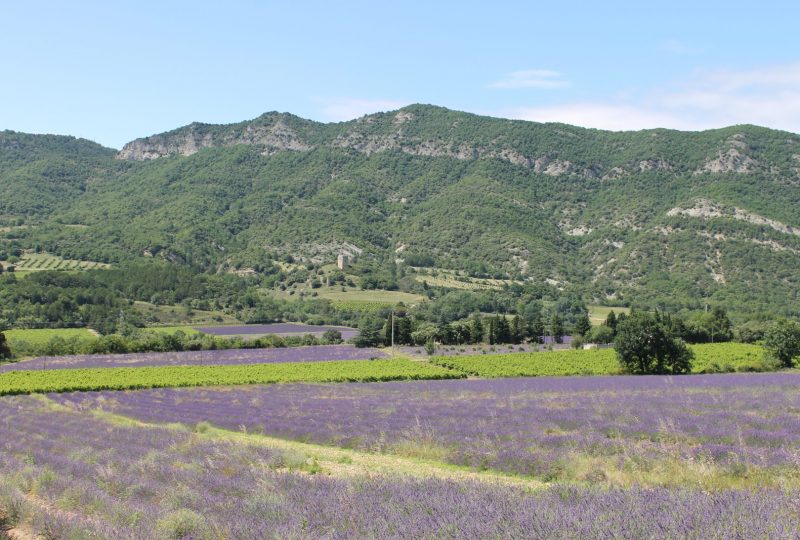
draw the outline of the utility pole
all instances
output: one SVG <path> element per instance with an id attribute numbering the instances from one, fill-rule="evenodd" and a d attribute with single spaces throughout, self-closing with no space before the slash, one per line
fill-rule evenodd
<path id="1" fill-rule="evenodd" d="M 394 329 L 394 322 L 395 318 L 393 309 L 392 308 L 391 315 L 391 342 L 392 356 L 395 356 L 394 339 L 395 330 Z"/>

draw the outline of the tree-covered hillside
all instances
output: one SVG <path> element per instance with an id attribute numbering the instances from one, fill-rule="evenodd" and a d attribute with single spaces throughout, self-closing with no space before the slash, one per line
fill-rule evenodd
<path id="1" fill-rule="evenodd" d="M 71 258 L 115 263 L 139 257 L 157 257 L 210 272 L 256 267 L 285 256 L 316 263 L 331 262 L 342 252 L 384 260 L 425 257 L 438 267 L 554 285 L 596 301 L 673 309 L 721 305 L 740 313 L 800 314 L 800 135 L 746 125 L 702 132 L 655 130 L 621 133 L 483 117 L 430 106 L 416 105 L 339 124 L 321 124 L 284 114 L 268 113 L 252 121 L 225 126 L 196 124 L 129 143 L 119 154 L 84 141 L 67 138 L 3 133 L 0 139 L 0 209 L 6 225 L 28 224 L 3 232 L 0 251 L 36 249 Z"/>

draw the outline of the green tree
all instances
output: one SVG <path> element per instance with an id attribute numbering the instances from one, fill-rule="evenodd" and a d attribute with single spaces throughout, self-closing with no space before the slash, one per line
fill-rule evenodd
<path id="1" fill-rule="evenodd" d="M 611 328 L 615 333 L 618 321 L 615 313 L 612 309 L 608 315 L 605 322 L 605 326 Z"/>
<path id="2" fill-rule="evenodd" d="M 578 318 L 574 326 L 574 333 L 581 336 L 585 336 L 591 329 L 591 322 L 588 313 L 584 313 L 583 315 Z"/>
<path id="3" fill-rule="evenodd" d="M 523 329 L 521 321 L 519 315 L 515 315 L 511 321 L 511 329 L 510 327 L 511 335 L 511 342 L 515 344 L 521 343 L 523 338 Z"/>
<path id="4" fill-rule="evenodd" d="M 557 313 L 552 316 L 551 323 L 551 333 L 554 339 L 555 343 L 562 343 L 563 339 L 564 329 L 563 323 L 561 318 Z"/>
<path id="5" fill-rule="evenodd" d="M 472 315 L 469 325 L 469 338 L 471 344 L 476 344 L 482 342 L 484 335 L 484 327 L 481 318 L 480 314 L 476 313 Z"/>
<path id="6" fill-rule="evenodd" d="M 768 354 L 778 360 L 785 367 L 793 367 L 793 358 L 800 357 L 800 324 L 784 319 L 775 322 L 766 332 L 764 338 L 764 345 Z"/>
<path id="7" fill-rule="evenodd" d="M 6 359 L 11 358 L 12 354 L 4 333 L 0 331 L 0 359 Z"/>
<path id="8" fill-rule="evenodd" d="M 541 317 L 537 317 L 530 326 L 529 333 L 531 340 L 536 343 L 542 343 L 544 338 L 545 330 L 545 326 L 544 322 Z"/>
<path id="9" fill-rule="evenodd" d="M 620 364 L 624 371 L 634 374 L 678 374 L 690 372 L 693 358 L 693 353 L 681 339 L 672 334 L 664 324 L 654 316 L 646 313 L 637 313 L 631 315 L 618 324 L 615 342 L 615 347 Z"/>
<path id="10" fill-rule="evenodd" d="M 495 342 L 500 344 L 511 343 L 512 341 L 511 333 L 511 329 L 508 321 L 505 316 L 497 316 L 495 321 L 495 325 L 496 337 Z"/>

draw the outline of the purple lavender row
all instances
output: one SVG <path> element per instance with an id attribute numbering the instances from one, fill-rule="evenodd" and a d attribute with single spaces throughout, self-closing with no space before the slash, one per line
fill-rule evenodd
<path id="1" fill-rule="evenodd" d="M 237 431 L 241 426 L 278 437 L 386 452 L 412 447 L 434 448 L 440 458 L 452 463 L 555 479 L 567 474 L 575 455 L 622 463 L 622 459 L 705 461 L 730 470 L 743 465 L 757 467 L 795 467 L 800 461 L 800 375 L 783 374 L 721 375 L 682 377 L 582 377 L 441 381 L 369 384 L 252 386 L 230 389 L 204 388 L 62 394 L 50 396 L 57 401 L 92 407 L 100 406 L 149 422 L 181 422 L 191 425 L 203 421 Z"/>
<path id="2" fill-rule="evenodd" d="M 185 365 L 228 365 L 297 362 L 314 362 L 336 360 L 355 360 L 375 358 L 385 358 L 387 355 L 377 349 L 359 348 L 349 345 L 322 345 L 318 346 L 257 349 L 234 349 L 174 352 L 163 353 L 159 352 L 97 355 L 75 355 L 51 357 L 43 357 L 15 363 L 0 365 L 0 372 L 26 370 L 122 367 L 168 366 Z"/>
<path id="3" fill-rule="evenodd" d="M 207 327 L 195 327 L 198 331 L 212 335 L 221 336 L 260 334 L 288 334 L 292 335 L 297 334 L 321 334 L 329 330 L 336 330 L 342 333 L 343 338 L 345 338 L 345 333 L 356 335 L 357 329 L 340 326 L 332 326 L 310 325 L 291 323 L 274 323 L 276 324 L 248 325 L 238 325 Z"/>
<path id="4" fill-rule="evenodd" d="M 627 539 L 652 538 L 711 538 L 796 539 L 800 520 L 797 492 L 776 490 L 707 492 L 682 489 L 607 489 L 557 486 L 531 492 L 487 482 L 403 478 L 381 475 L 342 478 L 289 471 L 290 467 L 305 464 L 308 456 L 281 453 L 259 446 L 207 440 L 187 430 L 113 425 L 86 413 L 50 410 L 36 398 L 26 397 L 0 398 L 0 475 L 8 501 L 14 494 L 23 502 L 34 485 L 36 498 L 45 503 L 31 506 L 37 531 L 53 538 L 221 538 L 374 539 L 448 538 L 457 540 L 478 538 Z"/>

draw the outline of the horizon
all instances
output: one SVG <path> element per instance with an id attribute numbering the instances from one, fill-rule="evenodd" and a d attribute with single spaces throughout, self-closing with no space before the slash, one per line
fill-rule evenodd
<path id="1" fill-rule="evenodd" d="M 635 133 L 645 131 L 664 130 L 688 133 L 697 133 L 721 130 L 737 127 L 751 127 L 781 131 L 796 135 L 800 135 L 799 133 L 748 123 L 734 124 L 711 128 L 694 130 L 659 127 L 623 130 L 606 129 L 582 126 L 555 121 L 547 122 L 474 113 L 467 111 L 462 111 L 427 103 L 412 103 L 395 109 L 367 113 L 355 118 L 347 120 L 339 120 L 321 121 L 303 117 L 289 111 L 270 110 L 250 118 L 217 124 L 196 120 L 183 125 L 174 127 L 163 132 L 141 135 L 127 141 L 118 147 L 105 145 L 98 141 L 66 133 L 38 133 L 26 132 L 10 129 L 5 129 L 1 131 L 29 135 L 70 137 L 95 143 L 112 150 L 119 151 L 126 145 L 136 140 L 146 139 L 150 137 L 160 135 L 185 128 L 193 124 L 208 125 L 230 125 L 251 122 L 267 114 L 292 115 L 305 120 L 321 124 L 340 124 L 354 121 L 364 117 L 379 114 L 386 114 L 399 111 L 414 106 L 418 106 L 442 108 L 455 112 L 503 120 L 507 120 L 544 125 L 566 125 L 574 128 L 621 133 Z"/>
<path id="2" fill-rule="evenodd" d="M 501 2 L 488 11 L 479 2 L 406 3 L 400 8 L 354 1 L 334 6 L 319 2 L 295 6 L 241 0 L 222 7 L 210 2 L 157 4 L 151 1 L 110 6 L 95 1 L 65 6 L 51 0 L 8 6 L 0 23 L 0 44 L 4 49 L 3 68 L 11 83 L 0 87 L 0 130 L 71 135 L 117 149 L 137 138 L 166 131 L 197 121 L 213 124 L 235 123 L 275 109 L 320 122 L 344 121 L 414 103 L 428 103 L 480 115 L 619 131 L 660 128 L 695 131 L 747 124 L 800 133 L 800 52 L 794 41 L 794 21 L 800 17 L 800 5 L 771 2 L 754 12 L 745 2 L 661 3 L 646 6 L 620 1 L 602 5 L 532 6 L 516 1 Z"/>

